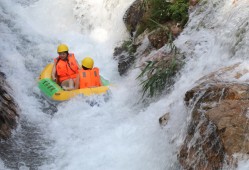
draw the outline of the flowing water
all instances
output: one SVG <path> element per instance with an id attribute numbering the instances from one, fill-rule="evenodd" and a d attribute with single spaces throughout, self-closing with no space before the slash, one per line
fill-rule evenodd
<path id="1" fill-rule="evenodd" d="M 21 117 L 19 125 L 12 138 L 6 142 L 2 141 L 0 151 L 0 169 L 45 170 L 136 170 L 140 169 L 151 170 L 180 169 L 177 160 L 177 152 L 184 139 L 184 134 L 189 116 L 183 101 L 185 92 L 195 85 L 194 82 L 204 75 L 219 68 L 241 61 L 247 66 L 249 35 L 248 27 L 249 7 L 249 0 L 237 0 L 234 4 L 232 0 L 215 0 L 203 1 L 191 13 L 191 19 L 181 36 L 174 42 L 186 56 L 186 63 L 171 92 L 157 101 L 145 107 L 140 102 L 139 83 L 136 78 L 140 71 L 136 69 L 131 70 L 127 76 L 120 77 L 117 70 L 117 62 L 113 60 L 113 49 L 119 42 L 128 37 L 122 18 L 126 10 L 134 0 L 11 0 L 0 0 L 0 46 L 1 70 L 6 74 L 7 79 L 14 91 L 14 95 L 21 109 Z M 50 110 L 50 105 L 42 98 L 36 83 L 38 75 L 47 63 L 52 62 L 56 56 L 56 48 L 59 43 L 66 43 L 79 61 L 86 56 L 90 56 L 94 58 L 96 66 L 100 68 L 101 75 L 113 83 L 111 88 L 112 96 L 107 103 L 101 98 L 95 98 L 101 105 L 91 107 L 81 97 L 59 104 L 56 113 L 51 114 L 55 109 Z M 164 128 L 159 127 L 158 118 L 166 112 L 170 112 L 170 120 Z M 237 169 L 248 169 L 249 163 L 245 160 L 241 160 Z"/>

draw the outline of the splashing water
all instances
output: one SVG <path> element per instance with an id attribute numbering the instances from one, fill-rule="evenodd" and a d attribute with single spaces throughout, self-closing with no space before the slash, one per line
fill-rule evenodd
<path id="1" fill-rule="evenodd" d="M 0 14 L 1 22 L 0 27 L 1 69 L 7 76 L 7 80 L 14 90 L 14 95 L 22 110 L 20 124 L 10 141 L 0 143 L 4 147 L 0 149 L 1 156 L 0 169 L 83 170 L 81 169 L 136 170 L 141 169 L 148 170 L 179 169 L 176 156 L 179 147 L 182 143 L 188 117 L 188 113 L 183 102 L 185 92 L 195 85 L 194 82 L 204 75 L 221 67 L 229 65 L 239 61 L 245 62 L 245 67 L 249 65 L 244 60 L 248 58 L 248 37 L 249 33 L 248 19 L 249 13 L 247 9 L 249 5 L 248 0 L 240 0 L 234 3 L 230 0 L 220 0 L 202 1 L 191 14 L 191 19 L 184 31 L 175 42 L 187 58 L 186 63 L 171 93 L 145 108 L 137 102 L 140 97 L 138 83 L 135 79 L 140 71 L 136 69 L 132 70 L 128 76 L 122 78 L 118 76 L 117 64 L 112 58 L 113 49 L 117 43 L 128 36 L 122 21 L 123 13 L 134 0 L 77 0 L 73 1 L 65 0 L 12 0 L 8 1 L 0 0 Z M 66 43 L 79 61 L 86 56 L 92 56 L 95 60 L 95 66 L 99 67 L 101 74 L 115 84 L 112 88 L 112 98 L 106 103 L 100 101 L 100 106 L 90 107 L 80 96 L 58 105 L 58 110 L 53 117 L 43 112 L 44 102 L 40 97 L 40 93 L 36 84 L 37 77 L 45 65 L 56 57 L 56 47 L 61 42 Z M 160 128 L 158 118 L 166 112 L 170 112 L 170 119 L 166 127 Z M 243 170 L 248 166 L 248 162 L 242 160 L 238 168 Z"/>
<path id="2" fill-rule="evenodd" d="M 2 69 L 7 76 L 8 81 L 14 89 L 15 97 L 22 110 L 21 115 L 20 126 L 14 135 L 13 140 L 2 143 L 1 153 L 9 153 L 0 155 L 5 165 L 0 164 L 1 168 L 26 169 L 85 169 L 162 169 L 165 155 L 158 157 L 158 153 L 166 154 L 162 151 L 164 140 L 152 140 L 159 137 L 164 138 L 160 130 L 157 119 L 151 119 L 159 113 L 144 118 L 136 114 L 142 109 L 137 104 L 138 92 L 139 88 L 135 79 L 137 72 L 132 73 L 129 77 L 121 79 L 118 75 L 117 64 L 112 58 L 112 54 L 115 44 L 128 36 L 121 18 L 132 1 L 58 1 L 16 1 L 1 2 L 1 31 L 1 43 L 2 51 L 1 56 L 2 62 Z M 107 103 L 103 103 L 99 106 L 90 107 L 82 98 L 78 97 L 70 101 L 60 104 L 56 113 L 53 117 L 42 112 L 42 107 L 46 104 L 39 98 L 40 94 L 36 84 L 37 77 L 44 66 L 56 56 L 56 46 L 62 42 L 68 44 L 70 51 L 74 52 L 78 61 L 90 54 L 95 60 L 95 65 L 99 67 L 103 76 L 113 82 L 112 97 Z M 31 149 L 30 146 L 38 146 Z M 27 141 L 25 137 L 31 140 Z"/>

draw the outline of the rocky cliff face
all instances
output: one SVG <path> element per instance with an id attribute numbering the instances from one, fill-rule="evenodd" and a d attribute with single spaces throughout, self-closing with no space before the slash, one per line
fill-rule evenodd
<path id="1" fill-rule="evenodd" d="M 217 169 L 228 167 L 227 169 L 236 169 L 236 159 L 233 154 L 248 155 L 249 151 L 249 110 L 249 85 L 240 78 L 249 73 L 249 70 L 243 68 L 242 64 L 237 64 L 230 67 L 223 68 L 208 75 L 199 80 L 194 88 L 186 92 L 185 99 L 186 107 L 189 109 L 190 117 L 185 139 L 183 144 L 179 151 L 178 159 L 183 168 L 188 170 Z M 144 16 L 149 12 L 143 9 L 144 1 L 138 0 L 127 10 L 124 20 L 127 28 L 131 34 L 131 41 L 130 45 L 137 49 L 141 47 L 141 45 L 147 38 L 147 44 L 143 44 L 145 46 L 140 53 L 134 53 L 135 55 L 131 57 L 131 54 L 127 53 L 124 55 L 128 50 L 124 48 L 116 48 L 115 57 L 119 60 L 120 74 L 122 75 L 131 65 L 135 61 L 158 60 L 163 61 L 165 57 L 161 57 L 160 52 L 164 46 L 168 43 L 168 36 L 169 32 L 174 40 L 182 31 L 182 27 L 178 23 L 168 22 L 162 25 L 169 29 L 160 28 L 153 30 L 144 29 L 144 32 L 137 36 L 133 34 L 138 32 L 138 28 Z M 198 0 L 189 0 L 190 9 L 198 3 Z M 166 115 L 160 123 L 165 119 L 167 121 L 170 117 Z M 157 50 L 154 55 L 150 55 L 151 51 Z M 169 56 L 169 54 L 163 56 Z"/>
<path id="2" fill-rule="evenodd" d="M 18 111 L 19 110 L 18 106 L 11 95 L 11 89 L 9 85 L 7 83 L 5 79 L 5 75 L 1 72 L 0 73 L 0 102 L 1 100 L 0 107 L 0 139 L 8 139 L 11 135 L 11 130 L 15 128 L 17 126 L 18 116 L 19 118 Z"/>
<path id="3" fill-rule="evenodd" d="M 183 26 L 172 19 L 168 18 L 160 22 L 163 23 L 158 23 L 154 21 L 155 28 L 147 28 L 148 22 L 152 22 L 152 19 L 147 19 L 151 17 L 152 11 L 151 2 L 142 0 L 136 0 L 127 10 L 123 18 L 125 24 L 127 29 L 130 34 L 130 40 L 126 41 L 120 46 L 114 49 L 114 59 L 118 60 L 118 68 L 120 75 L 124 75 L 135 62 L 136 59 L 141 59 L 141 58 L 149 56 L 152 52 L 161 48 L 166 44 L 170 44 L 182 31 Z M 145 45 L 144 41 L 148 41 L 149 42 Z M 126 43 L 129 42 L 129 44 Z"/>
<path id="4" fill-rule="evenodd" d="M 184 169 L 220 169 L 225 166 L 232 168 L 236 167 L 236 161 L 233 156 L 235 153 L 243 155 L 249 153 L 249 138 L 248 140 L 249 132 L 249 86 L 247 83 L 238 81 L 243 75 L 248 73 L 249 70 L 239 70 L 241 69 L 239 64 L 219 70 L 202 78 L 199 85 L 188 91 L 185 96 L 185 102 L 190 111 L 191 117 L 188 127 L 186 137 L 178 155 L 179 160 Z"/>

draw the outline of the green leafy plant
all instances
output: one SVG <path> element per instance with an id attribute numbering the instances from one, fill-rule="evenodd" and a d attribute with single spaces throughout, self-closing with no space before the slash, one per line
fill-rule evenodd
<path id="1" fill-rule="evenodd" d="M 144 23 L 146 28 L 148 28 L 151 30 L 156 29 L 158 25 L 154 23 L 164 23 L 170 20 L 170 16 L 167 9 L 169 8 L 170 2 L 166 2 L 165 0 L 144 0 L 143 3 L 144 3 L 144 7 L 146 12 L 142 21 L 142 23 Z M 156 22 L 153 22 L 154 21 Z"/>
<path id="2" fill-rule="evenodd" d="M 172 59 L 163 59 L 159 61 L 147 61 L 145 67 L 137 78 L 142 79 L 141 85 L 143 92 L 143 98 L 145 94 L 151 97 L 159 94 L 171 86 L 174 82 L 174 75 L 178 72 L 183 63 L 176 59 L 177 49 L 174 44 L 174 36 L 172 35 L 171 26 L 176 23 L 180 23 L 181 27 L 182 27 L 187 23 L 188 19 L 188 14 L 189 0 L 175 0 L 171 2 L 164 0 L 143 0 L 143 7 L 145 12 L 142 19 L 139 24 L 136 33 L 135 37 L 139 36 L 142 33 L 147 29 L 150 31 L 158 28 L 162 28 L 165 32 L 164 34 L 168 39 L 167 43 L 171 50 L 171 53 L 168 55 L 173 55 Z"/>
<path id="3" fill-rule="evenodd" d="M 146 29 L 152 30 L 158 28 L 159 25 L 156 23 L 163 24 L 164 24 L 171 21 L 179 22 L 183 26 L 187 23 L 188 19 L 188 0 L 176 0 L 173 2 L 168 2 L 165 0 L 143 0 L 143 7 L 146 12 L 145 13 L 137 29 L 137 31 L 135 37 L 139 35 Z"/>
<path id="4" fill-rule="evenodd" d="M 178 22 L 181 22 L 182 25 L 185 25 L 188 20 L 188 3 L 187 5 L 186 0 L 177 0 L 176 2 L 170 5 L 168 11 L 169 9 L 170 17 L 171 19 Z"/>
<path id="5" fill-rule="evenodd" d="M 164 0 L 150 0 L 151 8 L 152 6 L 151 11 L 151 19 L 152 19 L 160 23 L 163 23 L 170 20 L 170 14 L 168 10 L 169 6 L 170 8 L 171 3 Z"/>
<path id="6" fill-rule="evenodd" d="M 143 98 L 145 94 L 148 94 L 148 96 L 152 97 L 158 94 L 159 94 L 173 83 L 173 76 L 176 74 L 180 67 L 179 68 L 180 64 L 174 57 L 172 60 L 151 61 L 149 61 L 145 62 L 147 63 L 146 66 L 141 73 L 137 78 L 142 78 L 146 75 L 147 77 L 148 78 L 141 82 L 143 93 Z"/>

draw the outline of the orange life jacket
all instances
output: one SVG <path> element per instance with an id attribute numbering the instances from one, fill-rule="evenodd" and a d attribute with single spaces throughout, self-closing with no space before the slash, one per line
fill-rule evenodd
<path id="1" fill-rule="evenodd" d="M 83 70 L 85 69 L 79 70 L 79 75 L 80 79 L 79 84 L 80 84 L 80 88 L 84 88 L 95 87 L 101 86 L 101 81 L 99 73 L 99 69 L 95 67 L 96 68 L 94 68 L 90 70 Z"/>
<path id="2" fill-rule="evenodd" d="M 60 83 L 65 80 L 72 78 L 72 79 L 77 77 L 78 71 L 78 65 L 73 53 L 70 53 L 65 61 L 60 59 L 59 57 L 55 58 L 54 61 L 56 65 L 56 71 L 57 77 Z"/>

